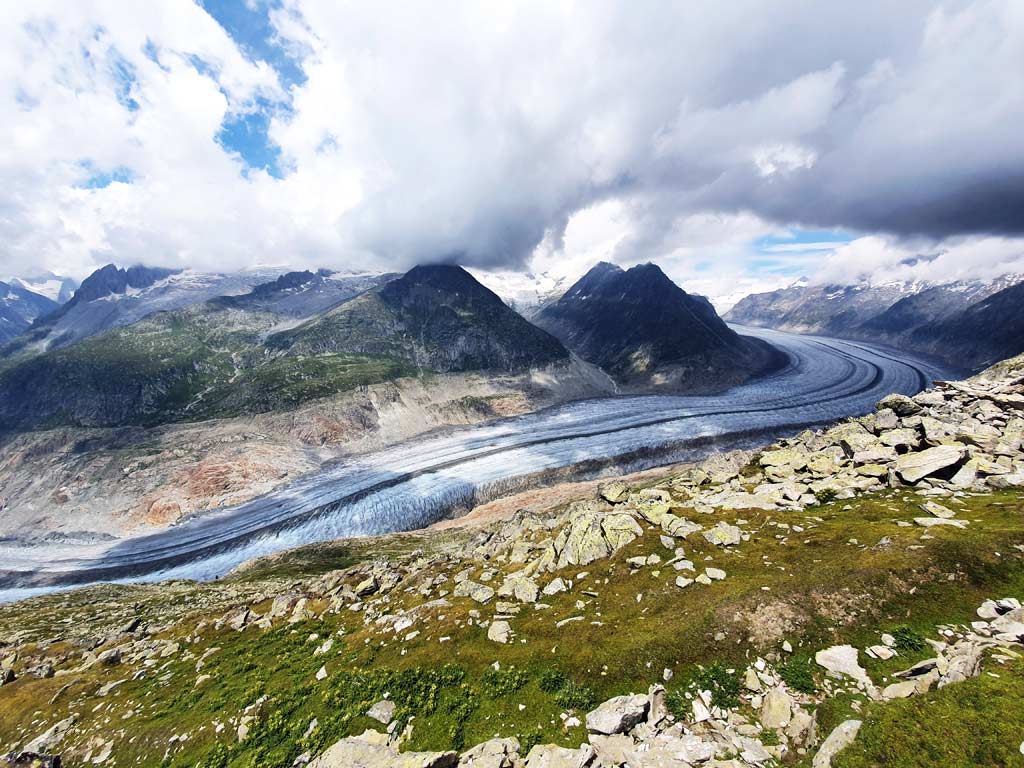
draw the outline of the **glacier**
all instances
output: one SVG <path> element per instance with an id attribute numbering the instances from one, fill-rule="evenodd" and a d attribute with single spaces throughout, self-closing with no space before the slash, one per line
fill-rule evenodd
<path id="1" fill-rule="evenodd" d="M 208 580 L 222 576 L 245 560 L 309 543 L 423 528 L 459 510 L 543 482 L 547 472 L 574 472 L 577 477 L 624 472 L 677 461 L 697 459 L 715 451 L 760 444 L 774 436 L 870 411 L 878 400 L 892 392 L 915 394 L 938 378 L 954 378 L 956 372 L 906 354 L 862 343 L 736 326 L 737 331 L 764 339 L 787 353 L 789 364 L 772 374 L 719 394 L 696 396 L 660 395 L 625 396 L 579 401 L 528 414 L 415 439 L 329 467 L 244 504 L 205 513 L 162 531 L 109 543 L 0 546 L 0 602 L 19 599 L 47 591 L 103 581 L 151 581 L 178 578 Z"/>

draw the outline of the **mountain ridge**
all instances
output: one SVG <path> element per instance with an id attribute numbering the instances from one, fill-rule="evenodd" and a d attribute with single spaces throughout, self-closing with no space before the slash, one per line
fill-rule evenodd
<path id="1" fill-rule="evenodd" d="M 1002 293 L 1012 298 L 1022 278 L 1017 275 L 1005 275 L 990 281 L 975 280 L 934 283 L 922 281 L 912 282 L 860 283 L 852 285 L 817 285 L 797 283 L 786 288 L 745 297 L 725 315 L 728 320 L 742 324 L 800 333 L 818 334 L 878 343 L 930 355 L 963 368 L 978 369 L 999 359 L 1024 351 L 1024 343 L 1016 343 L 1016 339 L 1024 337 L 1024 323 L 1011 312 L 1003 319 L 992 317 L 996 329 L 1005 328 L 1002 345 L 996 346 L 986 340 L 987 330 L 974 325 L 975 338 L 984 349 L 974 349 L 955 331 L 958 326 L 970 320 L 972 308 Z M 954 349 L 945 345 L 941 339 L 959 339 Z M 1007 308 L 1012 310 L 1012 299 L 1007 302 Z"/>
<path id="2" fill-rule="evenodd" d="M 153 313 L 133 324 L 116 328 L 68 346 L 36 354 L 22 352 L 0 365 L 0 423 L 7 429 L 27 429 L 67 424 L 88 426 L 147 425 L 285 409 L 348 389 L 426 371 L 441 373 L 485 369 L 515 371 L 569 360 L 569 354 L 554 337 L 528 323 L 459 267 L 418 268 L 381 286 L 363 276 L 332 278 L 319 273 L 291 273 L 240 296 L 218 297 L 184 308 Z"/>

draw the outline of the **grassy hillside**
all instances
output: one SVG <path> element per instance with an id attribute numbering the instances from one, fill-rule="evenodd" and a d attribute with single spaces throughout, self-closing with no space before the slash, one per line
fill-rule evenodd
<path id="1" fill-rule="evenodd" d="M 342 736 L 379 726 L 363 714 L 372 703 L 390 693 L 402 722 L 415 715 L 409 749 L 462 748 L 496 735 L 517 735 L 522 743 L 580 744 L 583 728 L 563 726 L 562 713 L 582 712 L 611 695 L 644 690 L 670 668 L 669 702 L 681 702 L 694 678 L 730 689 L 733 672 L 759 655 L 778 661 L 796 685 L 820 691 L 825 675 L 809 661 L 815 649 L 843 641 L 861 647 L 878 642 L 881 631 L 922 638 L 936 636 L 936 624 L 966 624 L 986 597 L 1024 594 L 1024 555 L 1019 551 L 1024 503 L 1016 491 L 972 497 L 959 514 L 972 522 L 967 530 L 902 528 L 895 521 L 920 514 L 913 494 L 884 492 L 787 516 L 751 510 L 715 515 L 752 533 L 750 540 L 727 550 L 695 537 L 686 541 L 686 556 L 701 568 L 713 565 L 726 570 L 729 578 L 706 587 L 676 588 L 676 571 L 666 565 L 634 567 L 629 559 L 657 555 L 663 563 L 673 556 L 654 529 L 605 560 L 555 573 L 576 583 L 569 592 L 541 598 L 547 610 L 524 605 L 515 619 L 516 637 L 509 645 L 494 644 L 472 616 L 484 608 L 467 597 L 448 597 L 449 606 L 430 609 L 409 629 L 391 633 L 385 616 L 409 615 L 426 601 L 419 587 L 463 568 L 494 571 L 494 586 L 517 565 L 473 560 L 470 532 L 400 536 L 304 548 L 216 584 L 93 588 L 4 608 L 0 624 L 5 637 L 33 638 L 15 665 L 20 677 L 0 694 L 0 745 L 15 744 L 74 713 L 78 720 L 64 750 L 81 755 L 90 743 L 114 743 L 108 765 L 288 766 L 304 750 L 316 754 Z M 848 754 L 839 765 L 936 765 L 924 756 L 943 755 L 943 765 L 1013 765 L 1021 719 L 1016 693 L 1023 683 L 1024 663 L 1011 662 L 1004 671 L 908 701 L 874 704 L 858 693 L 829 699 L 817 712 L 821 734 L 859 709 L 866 717 L 863 754 Z M 398 573 L 412 573 L 388 593 L 366 598 L 361 611 L 332 609 L 323 589 L 343 581 L 354 588 L 383 557 Z M 97 652 L 123 642 L 147 626 L 148 660 L 81 667 L 87 637 L 107 638 Z M 310 594 L 305 611 L 291 624 L 284 615 L 270 629 L 230 627 L 240 605 L 267 616 L 275 596 Z M 887 662 L 861 658 L 875 681 L 929 654 L 924 644 Z M 23 670 L 47 659 L 59 674 L 39 680 Z M 955 739 L 983 721 L 989 724 L 986 739 Z M 786 764 L 804 762 L 792 752 Z"/>

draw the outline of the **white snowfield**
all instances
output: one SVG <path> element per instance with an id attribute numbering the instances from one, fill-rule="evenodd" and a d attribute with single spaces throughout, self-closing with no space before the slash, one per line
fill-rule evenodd
<path id="1" fill-rule="evenodd" d="M 536 483 L 538 472 L 576 467 L 591 473 L 602 468 L 619 471 L 696 458 L 717 450 L 765 442 L 770 436 L 872 410 L 874 403 L 891 392 L 912 394 L 929 386 L 933 378 L 952 378 L 952 372 L 905 355 L 859 343 L 739 327 L 737 331 L 764 338 L 790 354 L 790 365 L 771 376 L 713 396 L 631 396 L 582 401 L 530 414 L 414 440 L 327 469 L 240 506 L 207 513 L 160 532 L 109 543 L 72 545 L 0 546 L 0 600 L 15 600 L 43 591 L 99 581 L 149 581 L 170 578 L 210 579 L 221 575 L 247 559 L 307 543 L 425 527 L 452 511 Z"/>

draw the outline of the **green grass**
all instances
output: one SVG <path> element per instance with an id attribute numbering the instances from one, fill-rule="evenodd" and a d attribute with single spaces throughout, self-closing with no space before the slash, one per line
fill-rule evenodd
<path id="1" fill-rule="evenodd" d="M 1018 749 L 1024 739 L 1024 662 L 1016 662 L 1003 667 L 989 663 L 979 677 L 911 698 L 868 707 L 855 744 L 840 754 L 832 763 L 835 768 L 874 768 L 879 765 L 903 768 L 969 768 L 1005 766 L 1024 767 L 1024 757 Z"/>
<path id="2" fill-rule="evenodd" d="M 108 425 L 133 424 L 147 426 L 174 422 L 228 417 L 287 408 L 364 386 L 416 374 L 416 367 L 394 356 L 351 354 L 305 356 L 284 354 L 262 347 L 261 337 L 279 319 L 267 312 L 234 310 L 211 303 L 185 310 L 157 313 L 129 327 L 115 329 L 66 348 L 30 357 L 22 356 L 0 363 L 0 404 L 0 419 L 27 427 L 47 427 L 67 424 Z"/>
<path id="3" fill-rule="evenodd" d="M 912 638 L 934 637 L 936 624 L 970 621 L 984 598 L 1024 594 L 1024 562 L 1012 545 L 1024 542 L 1024 506 L 1015 492 L 967 499 L 959 516 L 972 522 L 966 531 L 898 527 L 894 522 L 916 516 L 917 496 L 878 494 L 853 500 L 847 512 L 833 505 L 801 513 L 736 512 L 696 517 L 703 524 L 736 520 L 753 538 L 728 551 L 694 537 L 683 545 L 698 569 L 712 564 L 727 571 L 727 580 L 705 587 L 676 588 L 671 567 L 632 569 L 624 561 L 631 556 L 665 552 L 654 530 L 608 559 L 559 574 L 573 579 L 581 569 L 590 574 L 569 593 L 547 598 L 547 611 L 526 606 L 511 622 L 517 637 L 507 646 L 486 640 L 486 629 L 466 620 L 471 609 L 491 614 L 467 598 L 453 598 L 439 619 L 415 626 L 421 634 L 407 641 L 363 624 L 361 614 L 346 611 L 268 631 L 208 628 L 181 653 L 100 700 L 93 695 L 98 686 L 126 674 L 117 668 L 81 672 L 82 681 L 51 706 L 46 703 L 69 678 L 21 679 L 0 692 L 0 746 L 16 742 L 74 710 L 95 733 L 105 733 L 107 717 L 124 730 L 111 765 L 160 765 L 170 737 L 188 732 L 188 740 L 174 749 L 165 765 L 287 766 L 300 751 L 322 749 L 334 740 L 377 725 L 362 713 L 385 692 L 395 699 L 403 722 L 414 715 L 410 749 L 448 749 L 513 734 L 526 744 L 550 741 L 574 746 L 586 738 L 581 728 L 565 729 L 560 715 L 570 709 L 580 714 L 611 695 L 646 691 L 667 667 L 676 673 L 668 690 L 676 698 L 693 683 L 731 700 L 739 672 L 757 655 L 777 654 L 782 677 L 797 690 L 813 690 L 823 679 L 811 660 L 814 650 L 843 641 L 865 648 L 889 631 L 905 643 L 900 656 L 888 662 L 860 657 L 876 682 L 928 654 Z M 468 533 L 395 536 L 314 546 L 277 556 L 216 584 L 95 588 L 6 607 L 0 617 L 0 635 L 19 629 L 46 638 L 71 618 L 92 634 L 103 634 L 93 617 L 115 603 L 140 616 L 176 616 L 165 636 L 185 640 L 201 618 L 216 619 L 231 604 L 251 604 L 261 613 L 270 603 L 261 599 L 329 570 L 380 557 L 409 558 L 414 550 L 465 552 Z M 935 694 L 951 733 L 968 732 L 985 718 L 1014 720 L 1006 711 L 1017 689 L 995 690 L 1014 681 L 984 677 L 967 685 L 985 686 L 966 715 L 941 697 L 960 696 L 958 685 Z M 887 720 L 890 705 L 870 706 L 864 733 L 882 743 L 903 720 Z M 854 698 L 830 700 L 818 713 L 820 734 L 853 714 Z M 245 741 L 238 742 L 229 720 L 265 696 Z M 427 599 L 401 585 L 389 597 L 388 613 L 411 608 Z M 1024 738 L 1003 735 L 1003 752 L 962 752 L 1006 760 Z M 202 671 L 213 677 L 196 688 L 196 659 L 216 646 Z M 327 636 L 336 640 L 327 656 L 312 655 Z M 932 695 L 897 705 L 923 708 Z M 321 727 L 305 740 L 301 738 L 314 717 Z M 555 622 L 577 615 L 585 618 L 559 629 Z M 795 646 L 791 659 L 780 652 L 783 639 Z M 775 526 L 778 522 L 806 527 L 803 533 Z M 903 765 L 876 757 L 864 765 Z M 329 670 L 327 681 L 314 679 L 321 664 Z M 519 566 L 489 563 L 508 572 Z M 29 728 L 37 710 L 46 716 Z M 433 577 L 440 565 L 417 578 Z"/>

